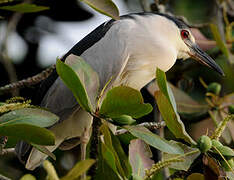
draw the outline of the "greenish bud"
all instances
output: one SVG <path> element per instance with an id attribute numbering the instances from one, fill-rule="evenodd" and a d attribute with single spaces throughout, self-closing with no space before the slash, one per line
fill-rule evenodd
<path id="1" fill-rule="evenodd" d="M 198 141 L 198 147 L 202 153 L 204 153 L 211 149 L 212 145 L 211 139 L 207 136 L 204 135 L 200 137 Z"/>
<path id="2" fill-rule="evenodd" d="M 212 84 L 211 82 L 207 88 L 207 92 L 209 92 L 213 93 L 217 95 L 219 95 L 221 90 L 221 85 L 219 83 L 213 82 Z"/>
<path id="3" fill-rule="evenodd" d="M 234 104 L 229 106 L 228 105 L 228 110 L 230 114 L 234 114 Z"/>
<path id="4" fill-rule="evenodd" d="M 112 118 L 114 124 L 121 125 L 130 125 L 136 122 L 136 120 L 134 120 L 131 116 L 125 115 L 121 115 L 121 116 L 116 118 Z"/>
<path id="5" fill-rule="evenodd" d="M 223 146 L 218 140 L 212 139 L 212 146 L 216 147 L 217 148 L 219 146 Z"/>

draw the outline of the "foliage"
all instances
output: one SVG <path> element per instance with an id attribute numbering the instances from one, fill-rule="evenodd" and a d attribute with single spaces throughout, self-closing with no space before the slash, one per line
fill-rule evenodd
<path id="1" fill-rule="evenodd" d="M 206 94 L 202 91 L 196 101 L 190 96 L 198 96 L 186 91 L 186 84 L 180 81 L 172 84 L 167 82 L 165 72 L 156 68 L 156 77 L 157 83 L 153 84 L 159 89 L 153 88 L 152 93 L 156 100 L 158 109 L 170 132 L 164 138 L 140 125 L 140 119 L 149 114 L 153 109 L 149 103 L 145 103 L 141 92 L 127 86 L 111 87 L 111 79 L 102 90 L 100 89 L 98 75 L 85 60 L 77 56 L 70 56 L 65 63 L 58 59 L 56 65 L 57 73 L 73 94 L 80 106 L 94 117 L 94 121 L 98 122 L 101 126 L 93 126 L 93 136 L 91 140 L 97 139 L 97 147 L 91 147 L 87 151 L 87 157 L 91 156 L 92 151 L 96 152 L 97 159 L 89 159 L 78 161 L 66 175 L 60 178 L 52 164 L 48 160 L 44 161 L 43 166 L 47 173 L 47 179 L 61 180 L 84 178 L 86 173 L 93 176 L 86 178 L 105 179 L 151 179 L 157 176 L 162 169 L 168 168 L 174 171 L 169 175 L 173 176 L 178 172 L 186 172 L 186 178 L 190 180 L 197 179 L 208 179 L 214 176 L 218 179 L 223 176 L 233 178 L 234 170 L 234 151 L 229 147 L 233 141 L 231 124 L 234 120 L 233 110 L 234 94 L 224 90 L 224 85 L 231 82 L 213 82 L 208 85 L 201 77 L 200 82 L 206 90 Z M 55 124 L 58 120 L 57 116 L 43 109 L 34 107 L 27 101 L 19 102 L 17 100 L 0 103 L 0 135 L 15 140 L 25 140 L 42 152 L 55 159 L 55 155 L 42 145 L 54 145 L 54 134 L 46 128 Z M 225 56 L 219 56 L 222 60 L 221 64 L 229 77 L 234 73 L 230 67 L 233 63 L 233 53 L 230 47 L 231 42 L 233 47 L 233 23 L 229 23 L 224 10 L 223 15 L 226 25 L 225 34 L 226 42 L 224 41 L 217 25 L 212 23 L 209 26 L 217 47 L 221 50 L 213 54 L 221 53 Z M 97 11 L 114 19 L 119 19 L 119 10 L 111 0 L 81 0 Z M 215 127 L 213 133 L 200 134 L 197 143 L 191 135 L 187 124 L 191 124 L 198 119 L 202 121 L 208 117 Z M 1 6 L 0 9 L 19 12 L 28 13 L 45 10 L 49 8 L 32 4 L 20 3 L 15 5 Z M 156 162 L 155 155 L 151 151 L 156 149 L 162 154 L 162 158 Z M 180 75 L 194 78 L 196 73 L 182 69 L 185 73 Z M 124 130 L 125 136 L 125 143 L 122 142 L 121 137 L 115 132 Z M 36 179 L 32 175 L 26 174 L 20 179 Z M 204 167 L 202 172 L 197 170 L 195 166 Z M 229 67 L 224 63 L 231 63 Z"/>
<path id="2" fill-rule="evenodd" d="M 8 103 L 2 103 L 0 107 L 1 114 L 0 119 L 0 136 L 8 136 L 12 139 L 19 140 L 24 140 L 31 143 L 42 145 L 53 145 L 55 140 L 53 133 L 45 128 L 50 126 L 58 121 L 58 117 L 50 112 L 42 109 L 36 108 L 30 105 L 28 101 L 22 102 L 23 103 L 17 102 L 9 103 L 12 101 L 8 101 Z"/>

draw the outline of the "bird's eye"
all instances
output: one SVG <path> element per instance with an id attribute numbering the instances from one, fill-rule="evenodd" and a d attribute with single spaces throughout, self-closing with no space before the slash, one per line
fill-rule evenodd
<path id="1" fill-rule="evenodd" d="M 181 35 L 183 39 L 187 39 L 189 36 L 189 32 L 186 30 L 182 30 L 181 33 Z"/>

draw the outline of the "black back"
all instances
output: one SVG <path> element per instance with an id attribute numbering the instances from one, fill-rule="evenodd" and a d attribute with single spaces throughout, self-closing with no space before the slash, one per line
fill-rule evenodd
<path id="1" fill-rule="evenodd" d="M 71 54 L 73 54 L 79 56 L 85 51 L 95 44 L 96 43 L 103 37 L 113 24 L 114 20 L 111 20 L 106 23 L 104 23 L 99 26 L 86 36 L 68 51 L 61 59 L 63 61 Z M 35 104 L 40 105 L 41 102 L 43 98 L 48 90 L 53 84 L 58 77 L 56 70 L 54 70 L 49 77 L 42 82 L 37 93 L 36 92 L 36 96 L 33 101 L 34 103 Z"/>

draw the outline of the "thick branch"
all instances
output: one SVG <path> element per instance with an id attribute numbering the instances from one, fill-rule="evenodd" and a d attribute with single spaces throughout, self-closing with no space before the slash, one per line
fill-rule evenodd
<path id="1" fill-rule="evenodd" d="M 40 82 L 45 79 L 52 73 L 56 66 L 54 65 L 52 65 L 52 66 L 48 68 L 40 73 L 36 75 L 20 81 L 6 85 L 2 87 L 0 87 L 0 94 L 7 93 L 10 91 L 17 89 L 18 89 L 31 86 L 36 84 Z"/>

